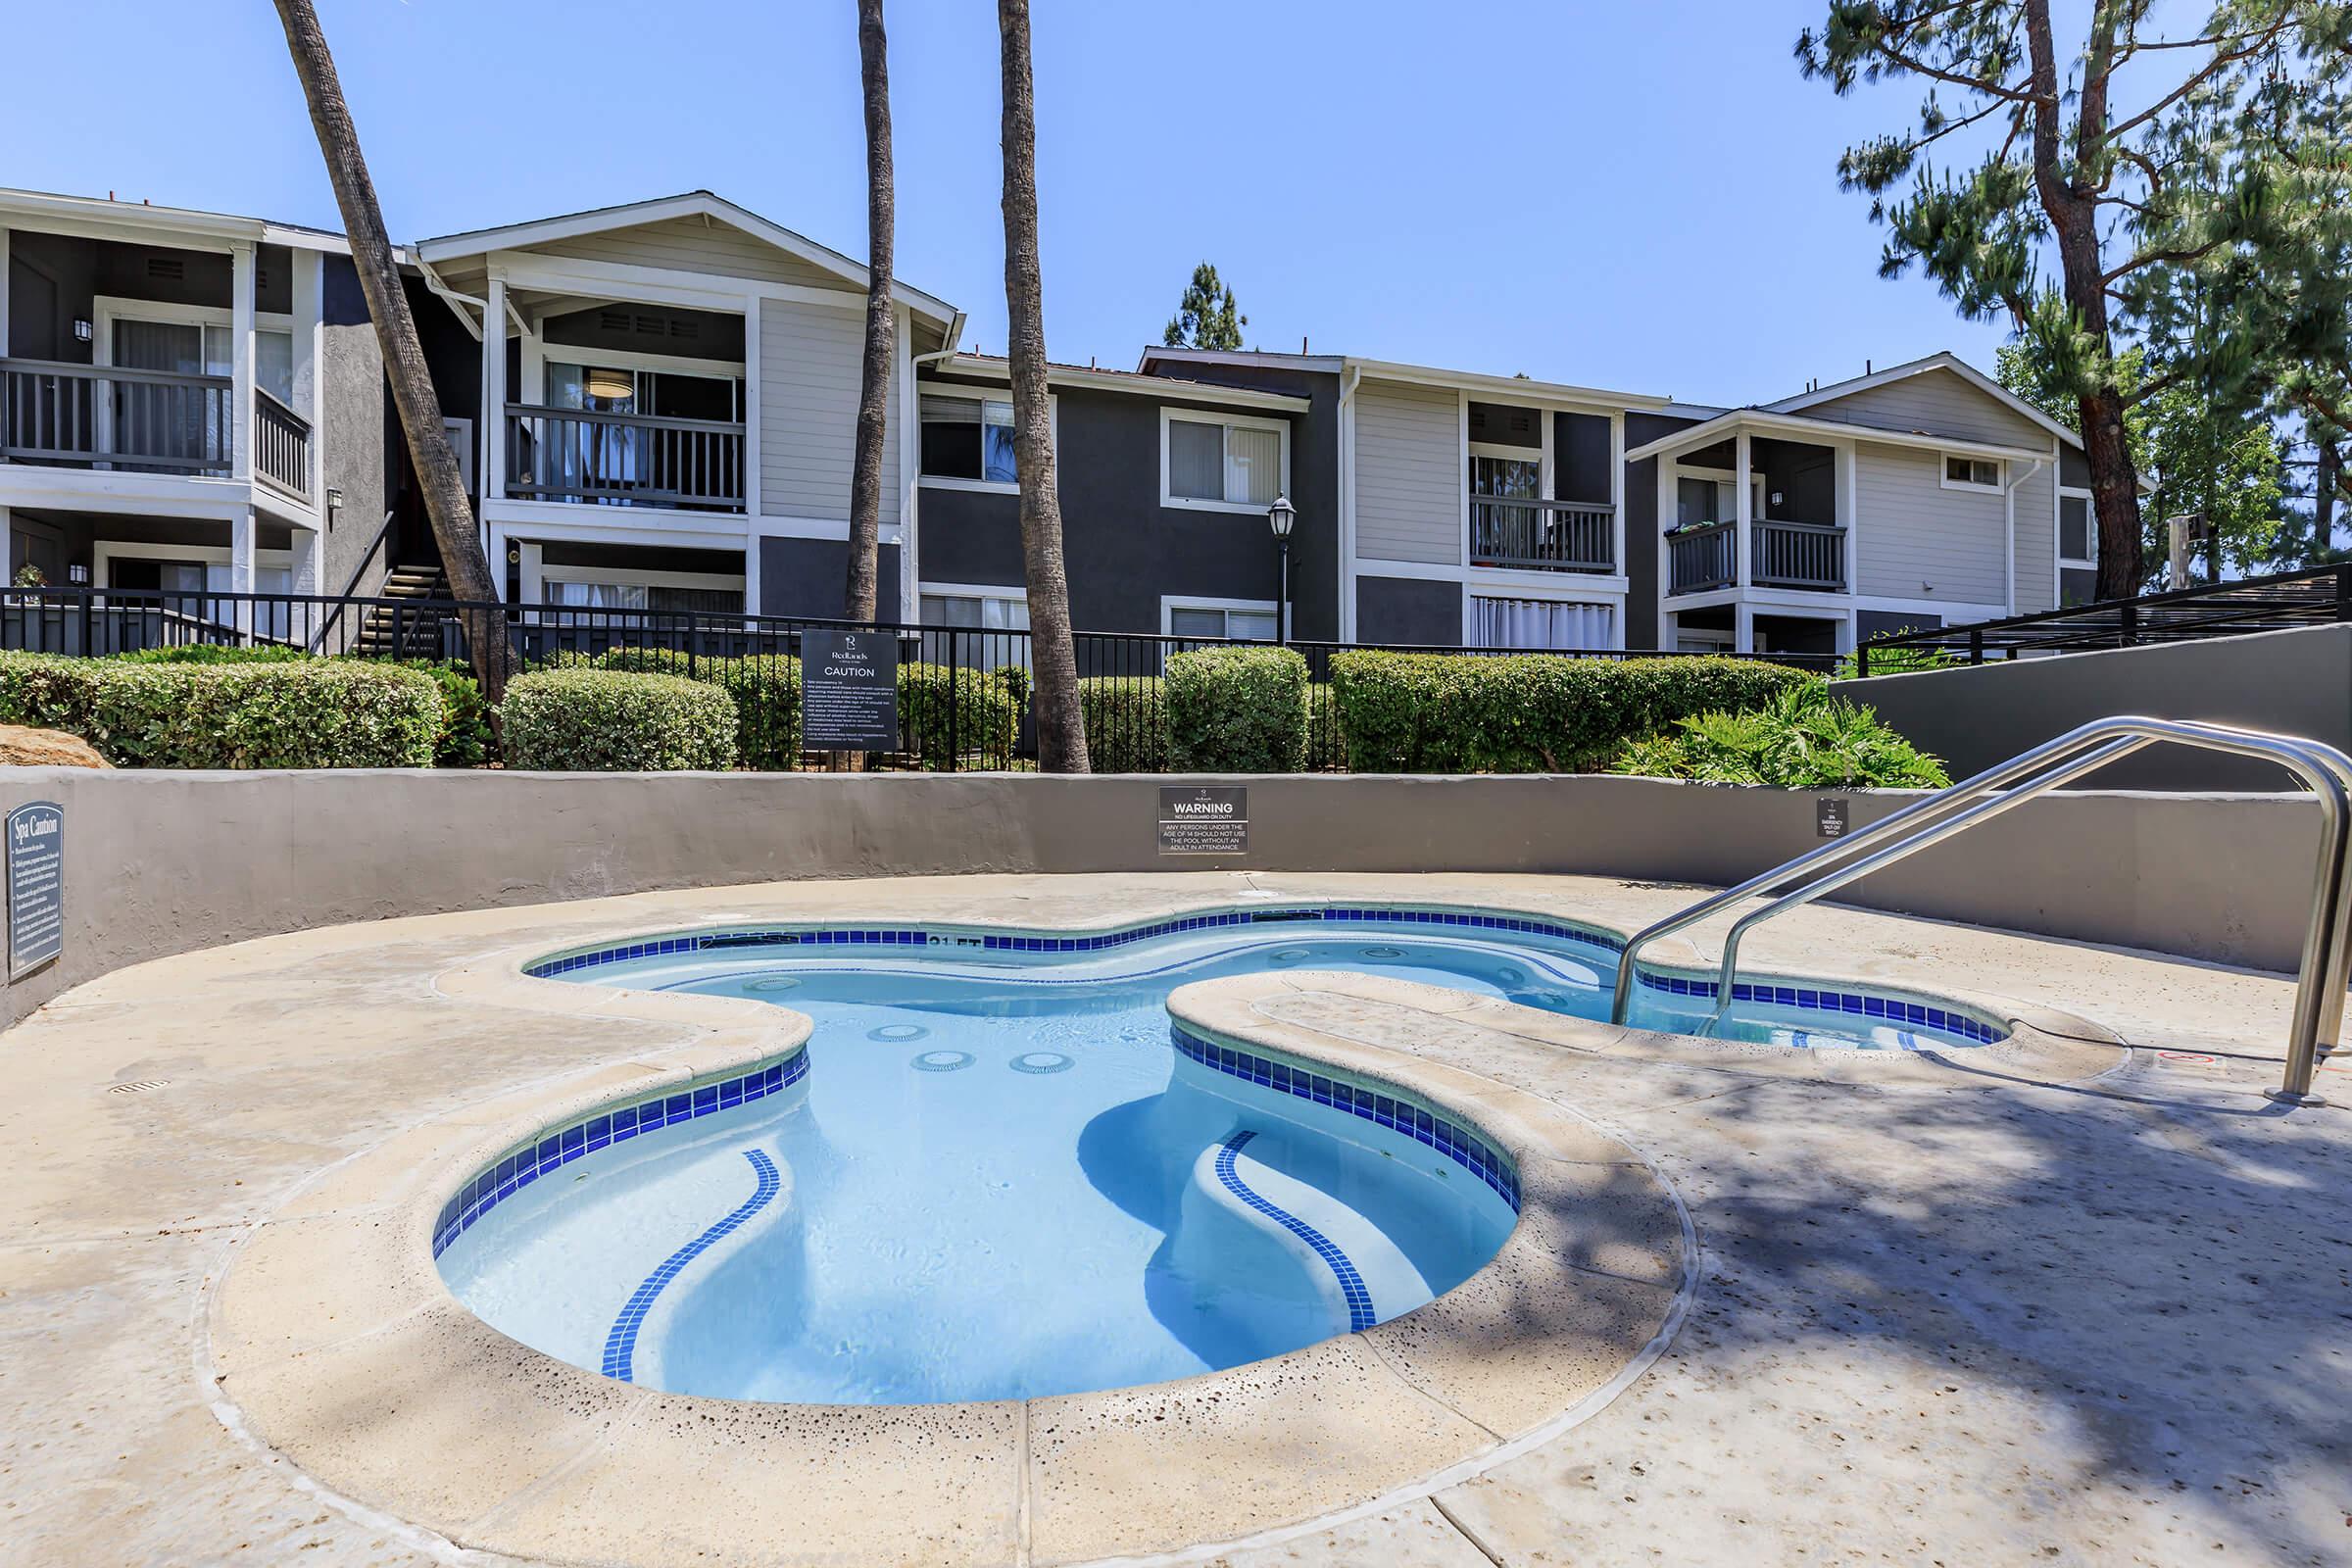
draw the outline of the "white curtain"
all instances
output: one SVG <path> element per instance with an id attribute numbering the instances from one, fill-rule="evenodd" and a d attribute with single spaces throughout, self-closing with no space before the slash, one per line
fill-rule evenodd
<path id="1" fill-rule="evenodd" d="M 1279 431 L 1232 425 L 1226 429 L 1227 476 L 1224 498 L 1228 502 L 1269 506 L 1279 493 L 1281 473 L 1281 435 Z"/>
<path id="2" fill-rule="evenodd" d="M 1471 639 L 1474 646 L 1539 650 L 1602 650 L 1614 647 L 1613 608 L 1607 605 L 1539 600 L 1473 597 Z"/>

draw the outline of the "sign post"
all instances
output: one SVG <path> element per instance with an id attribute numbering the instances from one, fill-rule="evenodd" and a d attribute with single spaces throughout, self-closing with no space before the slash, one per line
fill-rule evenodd
<path id="1" fill-rule="evenodd" d="M 61 956 L 64 935 L 63 873 L 63 807 L 53 802 L 35 802 L 14 808 L 5 819 L 8 918 L 8 978 L 11 983 Z"/>
<path id="2" fill-rule="evenodd" d="M 1158 793 L 1157 843 L 1160 856 L 1246 856 L 1249 850 L 1248 791 L 1246 786 L 1160 786 Z"/>
<path id="3" fill-rule="evenodd" d="M 897 690 L 899 644 L 893 632 L 811 630 L 802 634 L 803 746 L 815 751 L 891 752 L 899 748 Z"/>

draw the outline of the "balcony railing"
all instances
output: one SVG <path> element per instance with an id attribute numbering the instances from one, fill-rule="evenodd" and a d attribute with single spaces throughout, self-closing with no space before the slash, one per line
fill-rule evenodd
<path id="1" fill-rule="evenodd" d="M 1675 594 L 1694 592 L 1729 586 L 1737 580 L 1736 526 L 1733 522 L 1718 522 L 1681 530 L 1669 536 L 1669 592 Z"/>
<path id="2" fill-rule="evenodd" d="M 268 391 L 256 387 L 253 436 L 254 473 L 297 498 L 308 499 L 311 493 L 311 457 L 312 433 L 310 424 Z"/>
<path id="3" fill-rule="evenodd" d="M 230 378 L 19 359 L 0 360 L 0 458 L 37 464 L 187 474 L 226 474 L 231 468 L 233 382 Z"/>
<path id="4" fill-rule="evenodd" d="M 1471 564 L 1525 569 L 1608 573 L 1616 569 L 1614 546 L 1615 509 L 1610 504 L 1549 500 L 1501 499 L 1475 495 L 1471 499 Z"/>
<path id="5" fill-rule="evenodd" d="M 739 422 L 724 422 L 508 404 L 506 494 L 514 498 L 732 512 L 745 511 L 744 464 L 745 426 Z"/>
<path id="6" fill-rule="evenodd" d="M 1836 525 L 1760 519 L 1751 523 L 1754 559 L 1750 576 L 1755 585 L 1824 590 L 1842 590 L 1845 585 L 1844 563 L 1844 528 Z"/>

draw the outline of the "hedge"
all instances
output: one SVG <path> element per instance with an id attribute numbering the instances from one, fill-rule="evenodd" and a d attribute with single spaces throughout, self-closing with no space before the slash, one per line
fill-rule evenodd
<path id="1" fill-rule="evenodd" d="M 441 691 L 444 714 L 433 747 L 433 766 L 469 767 L 487 763 L 495 753 L 495 738 L 489 720 L 489 710 L 471 668 L 463 662 L 423 659 L 367 660 L 370 663 L 417 670 L 431 677 Z M 293 662 L 316 657 L 296 648 L 278 645 L 180 644 L 109 656 L 121 662 L 172 665 Z M 366 656 L 336 656 L 358 661 Z"/>
<path id="2" fill-rule="evenodd" d="M 1155 676 L 1082 677 L 1078 686 L 1091 768 L 1095 773 L 1152 773 L 1166 771 L 1166 740 L 1161 705 L 1161 680 Z"/>
<path id="3" fill-rule="evenodd" d="M 57 729 L 82 737 L 119 767 L 220 768 L 418 767 L 430 765 L 446 707 L 433 679 L 416 670 L 361 661 L 272 658 L 216 662 L 175 659 L 88 659 L 5 651 L 0 654 L 0 721 Z"/>
<path id="4" fill-rule="evenodd" d="M 1333 685 L 1352 772 L 1587 772 L 1608 766 L 1626 741 L 1662 732 L 1679 719 L 1704 712 L 1754 709 L 1809 678 L 1800 671 L 1758 662 L 1706 657 L 1611 661 L 1538 655 L 1496 657 L 1348 651 L 1332 656 Z"/>
<path id="5" fill-rule="evenodd" d="M 1175 771 L 1235 772 L 1296 772 L 1301 768 L 1307 744 L 1306 662 L 1291 648 L 1243 645 L 1187 650 L 1165 660 L 1161 696 L 1168 764 Z"/>
<path id="6" fill-rule="evenodd" d="M 736 722 L 735 750 L 737 765 L 754 770 L 791 770 L 797 766 L 801 755 L 802 700 L 799 661 L 791 657 L 714 658 L 700 655 L 691 660 L 680 650 L 625 647 L 610 650 L 589 662 L 592 667 L 630 672 L 663 674 L 703 681 L 724 690 L 734 704 Z"/>
<path id="7" fill-rule="evenodd" d="M 926 768 L 945 770 L 959 766 L 959 759 L 976 758 L 987 766 L 1011 767 L 1030 676 L 1024 667 L 1009 665 L 987 671 L 932 662 L 906 662 L 899 666 L 898 693 L 901 732 Z"/>
<path id="8" fill-rule="evenodd" d="M 559 771 L 648 771 L 727 768 L 735 760 L 737 717 L 733 701 L 716 684 L 667 675 L 576 667 L 535 670 L 511 680 L 500 713 L 507 765 L 517 769 Z"/>

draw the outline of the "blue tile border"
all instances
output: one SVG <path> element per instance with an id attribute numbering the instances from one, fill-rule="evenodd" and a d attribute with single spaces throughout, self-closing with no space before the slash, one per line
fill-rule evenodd
<path id="1" fill-rule="evenodd" d="M 1216 1175 L 1225 1188 L 1254 1211 L 1273 1220 L 1311 1249 L 1335 1276 L 1349 1313 L 1349 1332 L 1361 1332 L 1377 1322 L 1370 1294 L 1360 1274 L 1345 1251 L 1316 1228 L 1256 1193 L 1240 1179 L 1236 1164 L 1237 1155 L 1255 1136 L 1254 1131 L 1245 1130 L 1234 1133 L 1220 1146 L 1214 1162 Z"/>
<path id="2" fill-rule="evenodd" d="M 1562 920 L 1494 911 L 1355 905 L 1319 905 L 1215 911 L 1085 936 L 1052 936 L 945 927 L 756 928 L 698 933 L 640 940 L 545 957 L 525 966 L 525 974 L 548 979 L 612 963 L 733 949 L 824 948 L 1047 954 L 1100 952 L 1173 935 L 1237 926 L 1308 924 L 1333 921 L 1474 930 L 1539 937 L 1574 944 L 1615 957 L 1625 949 L 1620 939 Z M 1735 984 L 1733 1000 L 1936 1031 L 1969 1044 L 1995 1044 L 2009 1037 L 2005 1026 L 1954 1007 L 1826 986 L 1759 982 Z M 1637 974 L 1643 991 L 1712 1002 L 1717 992 L 1714 980 L 1642 968 Z"/>
<path id="3" fill-rule="evenodd" d="M 437 1216 L 430 1250 L 435 1258 L 479 1219 L 539 1178 L 585 1155 L 667 1126 L 676 1125 L 764 1099 L 804 1080 L 809 1068 L 806 1043 L 781 1057 L 729 1076 L 685 1084 L 635 1103 L 604 1106 L 569 1123 L 547 1129 L 477 1171 L 446 1203 Z"/>
<path id="4" fill-rule="evenodd" d="M 1478 1134 L 1391 1085 L 1340 1075 L 1329 1067 L 1263 1056 L 1207 1040 L 1179 1025 L 1171 1025 L 1171 1041 L 1180 1056 L 1219 1072 L 1350 1114 L 1428 1145 L 1479 1178 L 1517 1211 L 1522 1200 L 1515 1162 Z"/>
<path id="5" fill-rule="evenodd" d="M 633 1352 L 641 1325 L 662 1292 L 700 1254 L 750 1220 L 777 1195 L 781 1186 L 778 1168 L 765 1152 L 756 1148 L 743 1151 L 756 1175 L 755 1192 L 743 1203 L 675 1251 L 641 1282 L 622 1308 L 610 1331 L 603 1353 L 602 1370 L 606 1376 L 633 1382 Z"/>

